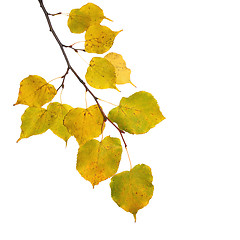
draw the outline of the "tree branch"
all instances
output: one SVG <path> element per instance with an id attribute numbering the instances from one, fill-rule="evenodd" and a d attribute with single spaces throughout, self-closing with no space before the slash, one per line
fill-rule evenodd
<path id="1" fill-rule="evenodd" d="M 61 87 L 64 88 L 64 83 L 66 76 L 69 72 L 70 69 L 72 72 L 79 81 L 84 87 L 87 93 L 88 91 L 90 94 L 94 99 L 97 105 L 103 116 L 105 122 L 108 120 L 119 132 L 125 146 L 125 149 L 127 146 L 126 142 L 124 139 L 123 134 L 125 133 L 123 130 L 119 129 L 119 127 L 108 118 L 104 112 L 100 104 L 99 103 L 98 99 L 92 92 L 88 87 L 86 84 L 77 73 L 71 65 L 67 55 L 65 51 L 64 47 L 68 48 L 69 47 L 73 49 L 72 47 L 64 45 L 60 40 L 55 31 L 53 28 L 51 21 L 49 17 L 49 16 L 55 15 L 53 14 L 48 13 L 43 3 L 43 0 L 38 0 L 39 4 L 43 11 L 47 21 L 50 31 L 53 35 L 57 42 L 61 50 L 65 60 L 67 64 L 67 70 L 65 74 L 63 76 L 63 81 L 61 85 L 58 89 L 58 91 Z"/>

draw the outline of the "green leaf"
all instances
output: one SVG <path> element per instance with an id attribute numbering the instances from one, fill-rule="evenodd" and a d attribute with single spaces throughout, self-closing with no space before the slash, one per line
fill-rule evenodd
<path id="1" fill-rule="evenodd" d="M 110 52 L 112 53 L 108 53 L 104 58 L 105 58 L 115 67 L 116 79 L 116 84 L 124 84 L 129 83 L 136 87 L 130 80 L 131 69 L 130 71 L 130 69 L 126 67 L 126 63 L 121 55 L 116 53 Z"/>
<path id="2" fill-rule="evenodd" d="M 48 113 L 46 109 L 38 107 L 28 107 L 25 111 L 21 118 L 22 122 L 21 129 L 21 133 L 20 138 L 16 141 L 19 142 L 22 138 L 27 138 L 33 135 L 36 135 L 41 134 L 45 132 L 50 128 L 53 123 L 55 119 L 49 114 Z"/>
<path id="3" fill-rule="evenodd" d="M 114 122 L 116 122 L 121 130 L 123 130 L 132 134 L 143 134 L 147 132 L 156 125 L 165 119 L 160 110 L 157 102 L 155 98 L 149 93 L 144 91 L 140 91 L 135 93 L 127 98 L 124 97 L 122 98 L 118 107 L 112 109 L 109 113 L 108 118 Z"/>
<path id="4" fill-rule="evenodd" d="M 119 139 L 108 136 L 100 142 L 94 139 L 87 142 L 79 148 L 77 159 L 77 169 L 81 176 L 87 180 L 90 181 L 93 187 L 103 181 L 111 177 L 117 172 L 121 158 L 122 150 L 121 143 Z"/>
<path id="5" fill-rule="evenodd" d="M 90 53 L 94 53 L 101 54 L 107 52 L 112 46 L 114 42 L 115 38 L 121 31 L 116 31 L 118 32 L 113 31 L 109 28 L 105 26 L 97 25 L 93 25 L 88 28 L 85 35 L 85 51 Z"/>
<path id="6" fill-rule="evenodd" d="M 103 116 L 97 105 L 93 105 L 86 109 L 80 108 L 74 108 L 67 113 L 64 119 L 64 126 L 68 129 L 69 133 L 75 137 L 79 144 L 80 145 L 82 145 L 87 142 L 87 141 L 97 137 L 101 134 L 103 130 L 105 125 Z"/>
<path id="7" fill-rule="evenodd" d="M 54 119 L 53 123 L 50 128 L 50 129 L 54 134 L 63 139 L 66 143 L 66 145 L 68 140 L 71 136 L 71 135 L 63 124 L 64 117 L 65 117 L 68 112 L 72 109 L 72 107 L 66 104 L 61 104 L 57 102 L 53 102 L 55 103 L 50 103 L 47 108 L 48 114 L 50 114 Z"/>
<path id="8" fill-rule="evenodd" d="M 152 184 L 153 177 L 152 176 L 151 170 L 149 166 L 142 164 L 137 165 L 129 171 L 125 171 L 116 175 L 112 177 L 110 185 L 111 189 L 111 194 L 112 198 L 117 204 L 120 207 L 126 211 L 133 214 L 136 222 L 136 215 L 139 209 L 141 209 L 147 205 L 152 197 L 154 189 L 154 187 Z"/>
<path id="9" fill-rule="evenodd" d="M 112 88 L 118 90 L 116 87 L 116 78 L 115 69 L 114 67 L 107 59 L 99 57 L 94 57 L 90 62 L 87 72 L 85 76 L 86 80 L 90 86 L 91 86 L 97 89 L 101 89 Z"/>
<path id="10" fill-rule="evenodd" d="M 74 33 L 82 33 L 88 29 L 91 25 L 99 24 L 101 23 L 103 19 L 107 19 L 111 21 L 111 20 L 105 17 L 101 8 L 96 5 L 92 3 L 87 3 L 87 4 L 83 6 L 79 9 L 74 9 L 70 12 L 68 20 L 68 26 L 71 32 Z"/>
<path id="11" fill-rule="evenodd" d="M 31 107 L 40 107 L 47 103 L 51 101 L 56 94 L 57 92 L 54 86 L 46 82 L 46 80 L 39 76 L 35 75 L 30 75 L 30 76 L 26 78 L 21 81 L 20 86 L 18 98 L 17 102 L 13 105 L 22 104 L 27 105 Z"/>

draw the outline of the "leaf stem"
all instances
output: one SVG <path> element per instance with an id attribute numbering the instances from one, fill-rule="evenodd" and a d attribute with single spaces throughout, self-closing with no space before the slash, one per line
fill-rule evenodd
<path id="1" fill-rule="evenodd" d="M 125 147 L 128 157 L 130 165 L 130 171 L 132 169 L 132 165 L 129 153 L 127 147 Z"/>
<path id="2" fill-rule="evenodd" d="M 99 98 L 97 99 L 99 100 L 112 105 L 115 106 L 119 106 L 117 105 L 112 103 Z"/>

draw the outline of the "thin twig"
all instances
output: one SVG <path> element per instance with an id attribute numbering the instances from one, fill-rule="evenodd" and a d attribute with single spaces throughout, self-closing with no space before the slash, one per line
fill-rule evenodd
<path id="1" fill-rule="evenodd" d="M 64 89 L 64 87 L 65 79 L 67 75 L 69 72 L 70 68 L 68 66 L 66 73 L 61 77 L 59 77 L 63 79 L 61 84 L 57 90 L 57 92 L 60 88 Z"/>
<path id="2" fill-rule="evenodd" d="M 61 12 L 59 12 L 54 14 L 48 13 L 48 15 L 53 16 L 64 14 Z"/>
<path id="3" fill-rule="evenodd" d="M 80 51 L 85 52 L 86 52 L 85 49 L 75 48 L 74 49 L 73 44 L 71 45 L 64 45 L 63 43 L 63 47 L 72 49 L 73 50 L 76 52 Z"/>

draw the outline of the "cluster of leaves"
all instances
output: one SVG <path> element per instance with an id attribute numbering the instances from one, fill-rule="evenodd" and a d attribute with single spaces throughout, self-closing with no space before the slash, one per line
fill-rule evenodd
<path id="1" fill-rule="evenodd" d="M 121 134 L 125 132 L 132 134 L 144 134 L 161 122 L 164 118 L 155 99 L 150 93 L 143 91 L 137 92 L 127 98 L 123 97 L 118 106 L 112 109 L 106 116 L 98 102 L 95 98 L 97 104 L 86 108 L 73 108 L 69 105 L 56 102 L 51 102 L 57 93 L 56 88 L 41 77 L 36 75 L 31 75 L 21 81 L 17 102 L 13 105 L 22 104 L 29 106 L 22 115 L 21 135 L 18 140 L 46 132 L 49 128 L 56 135 L 61 138 L 67 143 L 68 139 L 72 136 L 74 136 L 79 145 L 76 168 L 83 178 L 90 182 L 93 187 L 106 179 L 111 178 L 110 186 L 112 199 L 124 210 L 133 214 L 135 219 L 138 210 L 147 205 L 153 194 L 152 175 L 150 167 L 144 164 L 139 164 L 127 171 L 117 173 L 122 153 L 122 144 L 119 138 L 107 136 L 100 141 L 96 140 L 103 132 L 107 121 L 114 125 Z M 89 3 L 78 9 L 74 9 L 70 12 L 67 24 L 71 32 L 80 34 L 86 31 L 85 36 L 85 51 L 91 53 L 102 54 L 108 51 L 113 44 L 115 38 L 119 32 L 115 32 L 105 26 L 100 25 L 103 19 L 109 19 L 104 16 L 102 9 L 93 3 Z M 89 65 L 85 78 L 88 84 L 92 87 L 98 89 L 112 88 L 118 90 L 116 84 L 132 83 L 130 79 L 131 70 L 126 67 L 126 63 L 120 54 L 114 53 L 109 53 L 103 57 L 93 57 Z M 48 103 L 47 108 L 42 106 Z M 42 5 L 43 8 L 43 2 L 39 0 Z"/>

